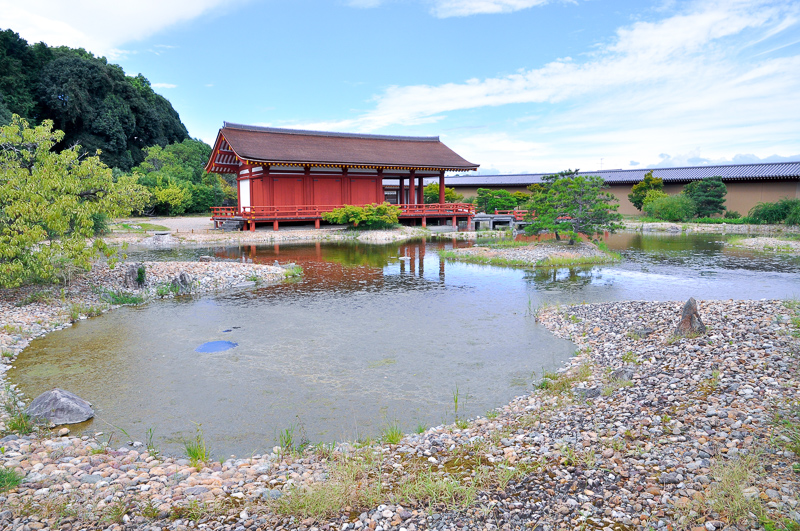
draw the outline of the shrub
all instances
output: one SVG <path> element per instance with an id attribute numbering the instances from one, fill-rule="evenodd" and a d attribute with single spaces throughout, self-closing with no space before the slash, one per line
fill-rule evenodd
<path id="1" fill-rule="evenodd" d="M 678 194 L 657 199 L 648 204 L 645 209 L 647 215 L 660 219 L 674 222 L 685 221 L 693 217 L 695 212 L 695 205 L 693 200 L 684 194 Z"/>
<path id="2" fill-rule="evenodd" d="M 793 219 L 800 214 L 800 199 L 781 198 L 783 199 L 773 203 L 765 202 L 759 203 L 751 209 L 748 215 L 756 223 L 776 224 L 786 221 L 792 211 L 799 210 Z"/>
<path id="3" fill-rule="evenodd" d="M 788 225 L 800 225 L 800 201 L 797 205 L 796 203 L 789 211 L 784 221 Z"/>
<path id="4" fill-rule="evenodd" d="M 642 210 L 644 210 L 648 204 L 658 199 L 668 197 L 668 194 L 659 189 L 650 189 L 646 194 L 643 200 L 642 205 Z"/>
<path id="5" fill-rule="evenodd" d="M 348 205 L 322 214 L 323 219 L 329 223 L 340 224 L 348 224 L 354 227 L 364 227 L 368 229 L 377 229 L 390 228 L 398 224 L 401 209 L 397 206 L 384 202 L 385 203 L 366 205 L 362 207 Z"/>
<path id="6" fill-rule="evenodd" d="M 724 218 L 729 219 L 740 219 L 741 215 L 738 211 L 726 210 L 725 215 L 724 213 Z"/>

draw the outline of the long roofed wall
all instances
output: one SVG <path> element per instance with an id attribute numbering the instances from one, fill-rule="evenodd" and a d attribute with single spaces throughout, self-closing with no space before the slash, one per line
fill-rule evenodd
<path id="1" fill-rule="evenodd" d="M 783 162 L 779 163 L 767 163 L 666 168 L 648 168 L 629 170 L 612 170 L 581 172 L 581 174 L 601 176 L 609 186 L 609 192 L 619 199 L 619 213 L 632 215 L 641 213 L 627 199 L 633 185 L 641 181 L 646 173 L 653 170 L 653 175 L 664 180 L 666 193 L 672 194 L 679 193 L 687 182 L 720 175 L 728 188 L 725 205 L 728 209 L 745 214 L 759 202 L 773 202 L 785 197 L 800 198 L 800 162 Z M 478 188 L 492 188 L 526 192 L 529 185 L 543 182 L 542 178 L 550 173 L 528 174 L 456 176 L 446 178 L 446 186 L 454 188 L 466 197 L 474 197 Z"/>

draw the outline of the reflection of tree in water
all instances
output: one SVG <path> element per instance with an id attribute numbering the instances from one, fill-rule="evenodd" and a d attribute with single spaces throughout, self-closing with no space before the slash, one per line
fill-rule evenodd
<path id="1" fill-rule="evenodd" d="M 597 278 L 599 271 L 596 272 L 592 266 L 587 267 L 559 268 L 537 268 L 533 270 L 526 270 L 524 277 L 525 281 L 533 284 L 538 290 L 547 291 L 576 291 L 590 284 Z"/>

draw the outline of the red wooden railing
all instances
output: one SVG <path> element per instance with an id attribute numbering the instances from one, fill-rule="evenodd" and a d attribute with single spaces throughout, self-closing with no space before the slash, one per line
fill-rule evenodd
<path id="1" fill-rule="evenodd" d="M 516 222 L 517 221 L 524 221 L 526 216 L 529 214 L 529 210 L 499 210 L 495 209 L 495 215 L 513 215 Z M 532 211 L 530 215 L 535 216 L 535 211 Z"/>
<path id="2" fill-rule="evenodd" d="M 269 221 L 320 219 L 323 213 L 342 207 L 342 205 L 298 205 L 294 206 L 258 206 L 244 207 L 238 212 L 236 207 L 211 207 L 212 219 L 220 219 L 237 217 L 248 220 Z M 457 203 L 448 203 L 444 204 L 422 204 L 400 205 L 401 212 L 400 217 L 447 217 L 451 216 L 466 217 L 474 216 L 475 210 L 473 204 Z"/>

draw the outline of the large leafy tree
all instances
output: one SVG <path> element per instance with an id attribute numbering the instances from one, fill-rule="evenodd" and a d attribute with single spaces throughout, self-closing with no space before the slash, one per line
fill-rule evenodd
<path id="1" fill-rule="evenodd" d="M 208 212 L 211 206 L 222 205 L 228 200 L 236 199 L 236 190 L 219 175 L 206 173 L 203 168 L 210 156 L 212 148 L 200 140 L 187 139 L 182 142 L 171 144 L 165 147 L 155 146 L 144 149 L 145 160 L 133 170 L 138 177 L 139 183 L 144 185 L 153 192 L 152 200 L 148 207 L 148 211 L 162 215 L 178 215 L 188 212 Z"/>
<path id="2" fill-rule="evenodd" d="M 684 186 L 684 193 L 694 201 L 696 208 L 696 215 L 699 217 L 706 217 L 723 212 L 727 209 L 724 205 L 727 189 L 721 177 L 716 176 L 691 182 Z"/>
<path id="3" fill-rule="evenodd" d="M 631 192 L 628 197 L 634 207 L 641 211 L 643 207 L 648 192 L 652 190 L 663 191 L 664 184 L 662 179 L 653 176 L 653 171 L 651 170 L 644 175 L 643 180 L 633 186 Z"/>
<path id="4" fill-rule="evenodd" d="M 434 204 L 439 202 L 439 183 L 432 183 L 424 187 L 424 202 L 427 204 Z M 464 196 L 456 192 L 454 188 L 445 187 L 445 203 L 459 203 L 464 201 Z"/>
<path id="5" fill-rule="evenodd" d="M 148 192 L 135 182 L 135 177 L 122 175 L 114 178 L 111 170 L 95 156 L 82 156 L 80 145 L 57 152 L 51 149 L 63 140 L 64 133 L 54 129 L 50 120 L 31 128 L 26 120 L 14 115 L 10 124 L 0 127 L 0 286 L 11 287 L 30 282 L 49 282 L 68 279 L 77 270 L 89 268 L 93 257 L 99 252 L 111 256 L 112 250 L 100 239 L 93 239 L 95 218 L 100 215 L 123 216 L 144 205 Z"/>
<path id="6" fill-rule="evenodd" d="M 554 232 L 557 236 L 562 232 L 570 237 L 570 243 L 574 243 L 578 232 L 590 236 L 602 231 L 614 232 L 620 228 L 619 222 L 621 215 L 616 212 L 618 205 L 612 204 L 618 200 L 604 189 L 608 188 L 602 177 L 579 175 L 578 170 L 570 170 L 544 177 L 544 183 L 541 189 L 534 194 L 528 207 L 535 212 L 532 223 L 525 228 L 528 234 L 534 234 L 543 230 Z"/>
<path id="7" fill-rule="evenodd" d="M 475 202 L 477 211 L 481 211 L 492 215 L 497 210 L 512 210 L 518 206 L 518 199 L 509 191 L 502 189 L 496 190 L 480 188 L 476 190 L 477 196 Z"/>
<path id="8" fill-rule="evenodd" d="M 143 149 L 153 145 L 163 146 L 189 138 L 188 134 L 177 113 L 166 99 L 154 92 L 148 80 L 140 75 L 134 77 L 126 76 L 121 67 L 108 63 L 104 57 L 98 58 L 85 50 L 65 47 L 49 47 L 43 43 L 30 45 L 10 29 L 0 33 L 0 124 L 8 122 L 8 113 L 15 113 L 35 124 L 48 118 L 65 134 L 57 146 L 62 148 L 80 144 L 85 153 L 94 154 L 99 148 L 101 160 L 106 164 L 126 171 L 144 159 Z"/>

